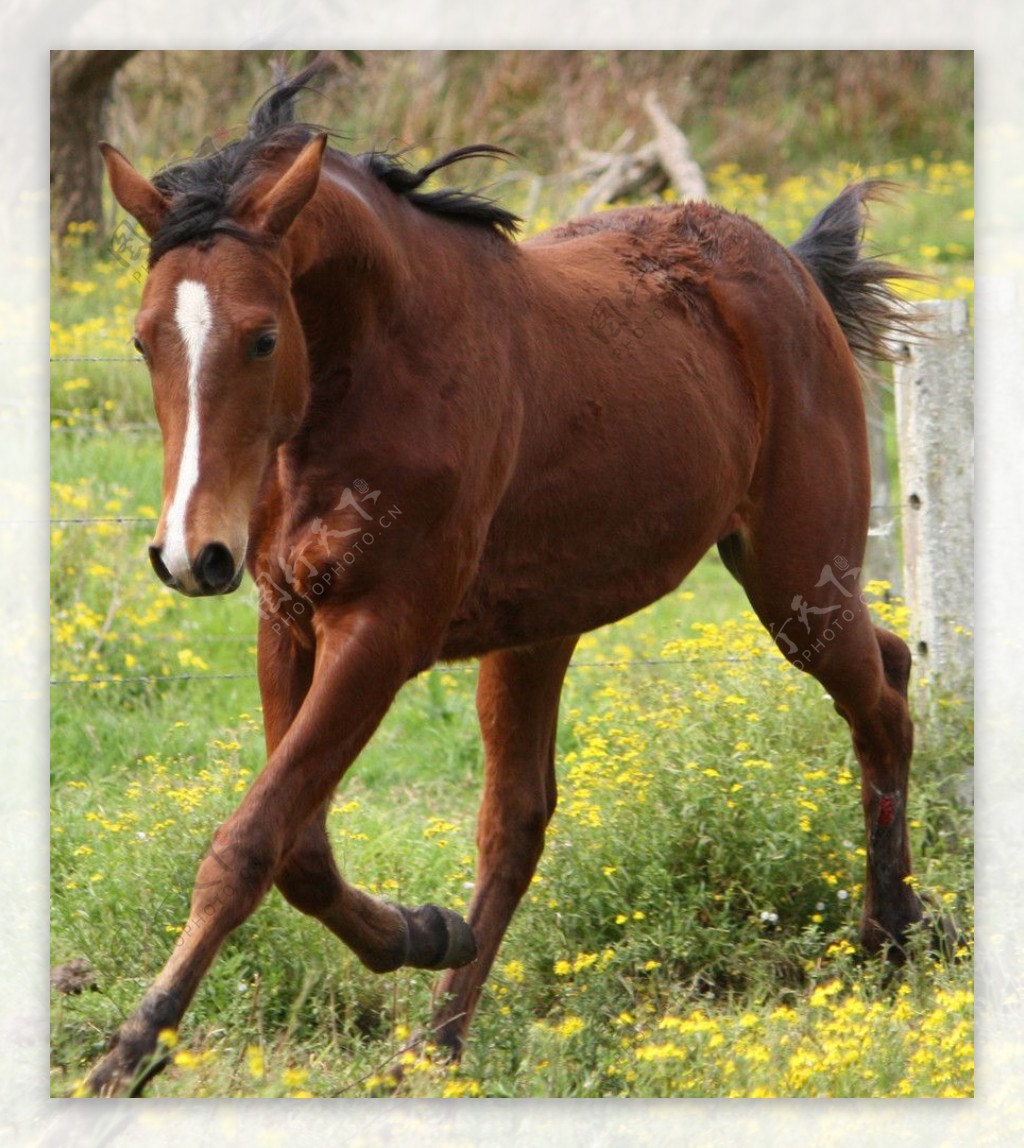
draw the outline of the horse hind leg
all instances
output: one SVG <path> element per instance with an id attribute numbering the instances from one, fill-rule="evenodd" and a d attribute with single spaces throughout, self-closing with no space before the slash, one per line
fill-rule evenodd
<path id="1" fill-rule="evenodd" d="M 576 636 L 526 648 L 494 652 L 481 660 L 477 705 L 485 749 L 485 785 L 478 825 L 478 873 L 468 917 L 479 947 L 477 961 L 447 973 L 437 989 L 433 1029 L 434 1039 L 457 1059 L 483 986 L 511 917 L 530 884 L 543 849 L 546 829 L 556 804 L 554 759 L 558 708 L 563 679 L 577 640 Z"/>
<path id="2" fill-rule="evenodd" d="M 787 515 L 785 521 L 763 522 L 730 536 L 722 545 L 724 561 L 744 587 L 753 608 L 782 651 L 796 667 L 814 676 L 832 697 L 836 710 L 848 723 L 860 771 L 867 860 L 864 902 L 860 925 L 861 943 L 869 953 L 887 948 L 896 960 L 903 956 L 909 929 L 924 916 L 923 904 L 910 884 L 912 868 L 907 825 L 907 804 L 914 733 L 906 694 L 912 657 L 905 643 L 896 635 L 873 625 L 859 585 L 859 564 L 863 547 L 856 529 L 830 533 L 826 523 L 817 531 L 793 526 L 802 519 Z"/>
<path id="3" fill-rule="evenodd" d="M 861 690 L 867 685 L 870 692 L 863 697 L 856 688 L 843 690 L 844 683 L 832 686 L 837 711 L 847 720 L 861 771 L 861 795 L 868 858 L 865 897 L 860 926 L 861 941 L 866 950 L 874 953 L 889 945 L 894 958 L 902 957 L 909 927 L 924 917 L 923 904 L 909 882 L 912 872 L 906 813 L 914 732 L 906 696 L 912 659 L 908 647 L 897 635 L 873 625 L 869 627 L 876 644 L 883 674 L 879 683 L 874 672 L 865 675 Z M 858 607 L 866 617 L 867 608 L 858 598 Z"/>

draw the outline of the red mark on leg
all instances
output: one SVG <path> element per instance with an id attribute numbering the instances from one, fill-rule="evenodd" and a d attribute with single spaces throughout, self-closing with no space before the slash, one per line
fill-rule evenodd
<path id="1" fill-rule="evenodd" d="M 891 823 L 895 815 L 897 804 L 896 795 L 889 794 L 882 795 L 879 803 L 878 824 L 879 828 L 885 828 Z"/>

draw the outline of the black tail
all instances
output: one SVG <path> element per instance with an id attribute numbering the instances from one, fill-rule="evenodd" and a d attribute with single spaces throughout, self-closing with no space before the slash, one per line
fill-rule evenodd
<path id="1" fill-rule="evenodd" d="M 922 279 L 927 277 L 875 258 L 862 258 L 861 246 L 867 217 L 865 201 L 884 199 L 896 186 L 885 181 L 871 180 L 850 185 L 813 219 L 802 236 L 789 249 L 808 269 L 833 310 L 852 352 L 861 361 L 892 361 L 900 356 L 892 337 L 916 332 L 916 322 L 906 303 L 888 284 L 892 279 Z"/>

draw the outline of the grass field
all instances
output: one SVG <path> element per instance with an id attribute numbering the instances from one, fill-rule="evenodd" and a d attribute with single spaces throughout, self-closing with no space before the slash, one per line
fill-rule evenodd
<path id="1" fill-rule="evenodd" d="M 581 640 L 565 689 L 559 738 L 560 803 L 536 880 L 511 927 L 487 987 L 461 1068 L 407 1053 L 406 1096 L 971 1096 L 973 1087 L 972 824 L 955 793 L 972 754 L 971 712 L 956 699 L 944 699 L 949 720 L 916 756 L 909 807 L 918 881 L 955 916 L 965 935 L 959 959 L 946 965 L 922 951 L 901 975 L 861 959 L 854 947 L 864 863 L 856 768 L 846 729 L 817 685 L 784 664 L 716 557 L 709 556 L 682 589 L 640 614 Z M 195 864 L 264 761 L 254 663 L 255 609 L 248 582 L 230 599 L 185 601 L 159 586 L 144 557 L 160 493 L 160 449 L 143 366 L 127 358 L 141 270 L 76 232 L 56 254 L 52 315 L 52 965 L 84 956 L 96 967 L 99 991 L 53 996 L 52 1093 L 69 1094 L 163 962 L 186 918 Z M 316 923 L 299 916 L 275 893 L 228 942 L 174 1040 L 174 1064 L 150 1089 L 155 1096 L 374 1096 L 410 1033 L 428 1020 L 432 975 L 407 969 L 377 978 Z M 329 823 L 340 866 L 356 884 L 409 903 L 429 900 L 464 909 L 473 879 L 475 810 L 482 776 L 473 698 L 474 667 L 434 668 L 409 685 L 338 792 Z M 886 165 L 875 173 L 907 184 L 899 203 L 878 210 L 877 246 L 936 278 L 916 291 L 973 298 L 972 169 L 931 158 Z M 851 174 L 821 171 L 775 184 L 727 166 L 710 175 L 713 197 L 760 220 L 787 242 Z M 878 617 L 896 629 L 907 622 L 876 586 Z M 557 217 L 559 203 L 540 201 L 531 230 Z"/>

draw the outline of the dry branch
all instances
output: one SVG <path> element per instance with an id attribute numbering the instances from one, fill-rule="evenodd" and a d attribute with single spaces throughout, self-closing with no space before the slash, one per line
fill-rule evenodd
<path id="1" fill-rule="evenodd" d="M 707 190 L 701 167 L 693 158 L 686 136 L 671 120 L 654 91 L 649 91 L 644 99 L 644 107 L 655 129 L 656 135 L 655 142 L 658 158 L 665 172 L 676 189 L 681 199 L 697 200 L 707 198 Z"/>
<path id="2" fill-rule="evenodd" d="M 574 214 L 588 214 L 603 204 L 610 204 L 631 195 L 659 192 L 671 183 L 680 199 L 704 199 L 707 193 L 701 168 L 694 159 L 685 135 L 671 120 L 653 91 L 644 98 L 644 107 L 655 129 L 655 139 L 630 152 L 624 150 L 635 138 L 632 130 L 624 133 L 608 153 L 579 149 L 583 164 L 573 175 L 574 180 L 588 182 L 590 186 L 576 204 Z"/>

